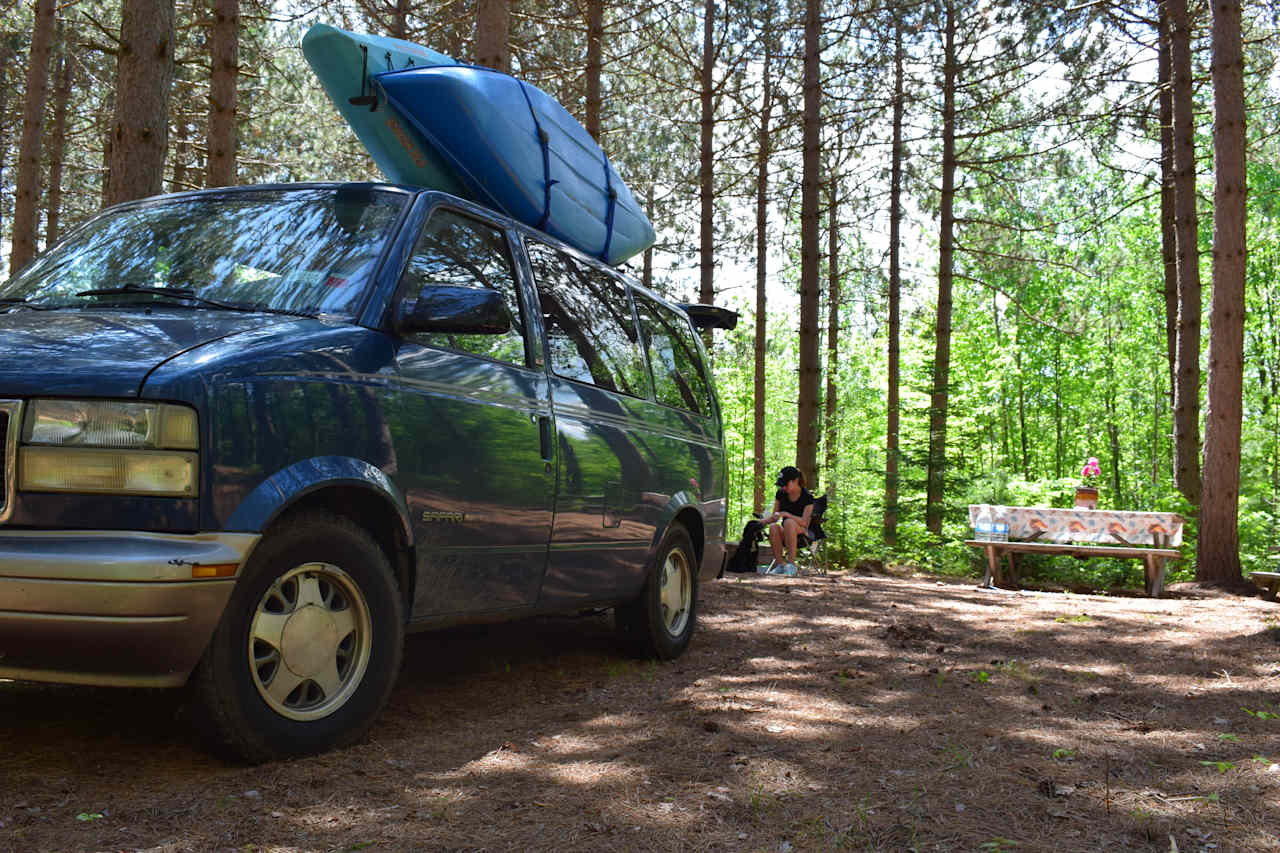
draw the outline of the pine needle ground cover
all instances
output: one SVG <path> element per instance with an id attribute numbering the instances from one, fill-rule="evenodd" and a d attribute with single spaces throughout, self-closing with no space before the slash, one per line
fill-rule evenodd
<path id="1" fill-rule="evenodd" d="M 701 631 L 686 656 L 669 665 L 622 658 L 604 616 L 461 629 L 410 637 L 406 669 L 387 712 L 364 745 L 314 758 L 253 768 L 223 765 L 191 743 L 178 694 L 0 683 L 0 851 L 149 851 L 561 850 L 1280 851 L 1280 606 L 1177 587 L 1163 600 L 1044 593 L 986 594 L 968 583 L 848 573 L 827 578 L 746 577 L 704 584 Z"/>

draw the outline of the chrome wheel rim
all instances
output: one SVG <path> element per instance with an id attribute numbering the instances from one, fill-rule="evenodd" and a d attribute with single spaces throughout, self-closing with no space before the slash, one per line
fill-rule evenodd
<path id="1" fill-rule="evenodd" d="M 264 702 L 283 717 L 303 721 L 323 718 L 337 711 L 349 700 L 362 681 L 371 655 L 372 625 L 368 605 L 357 584 L 342 569 L 330 564 L 317 562 L 300 565 L 278 578 L 258 601 L 249 630 L 248 661 L 253 683 Z"/>
<path id="2" fill-rule="evenodd" d="M 692 598 L 692 573 L 684 552 L 678 549 L 673 549 L 668 552 L 660 571 L 659 601 L 662 614 L 662 620 L 666 630 L 671 637 L 678 637 L 685 629 L 689 621 Z"/>

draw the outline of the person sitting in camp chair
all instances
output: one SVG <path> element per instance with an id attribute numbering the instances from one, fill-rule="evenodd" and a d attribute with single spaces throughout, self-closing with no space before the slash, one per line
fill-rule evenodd
<path id="1" fill-rule="evenodd" d="M 765 573 L 797 576 L 796 556 L 798 545 L 807 534 L 814 508 L 814 497 L 805 487 L 803 474 L 795 466 L 786 466 L 781 471 L 776 481 L 778 487 L 772 513 L 760 520 L 766 525 L 774 559 Z"/>

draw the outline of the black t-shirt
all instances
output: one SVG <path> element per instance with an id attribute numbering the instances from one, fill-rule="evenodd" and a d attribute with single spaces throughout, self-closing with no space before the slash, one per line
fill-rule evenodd
<path id="1" fill-rule="evenodd" d="M 779 511 L 786 512 L 798 517 L 802 517 L 806 507 L 814 503 L 814 497 L 808 490 L 802 488 L 800 495 L 795 502 L 790 500 L 785 489 L 779 489 L 775 496 Z"/>

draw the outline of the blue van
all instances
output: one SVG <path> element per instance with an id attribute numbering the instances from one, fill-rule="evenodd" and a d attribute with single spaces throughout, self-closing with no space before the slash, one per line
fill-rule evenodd
<path id="1" fill-rule="evenodd" d="M 219 749 L 251 762 L 310 753 L 355 741 L 367 731 L 390 694 L 401 663 L 405 631 L 613 606 L 620 633 L 636 653 L 670 660 L 685 651 L 696 626 L 699 581 L 716 576 L 724 558 L 726 472 L 720 411 L 697 326 L 732 326 L 731 312 L 670 303 L 606 266 L 534 230 L 447 194 L 378 184 L 299 184 L 225 189 L 160 197 L 108 208 L 0 286 L 0 677 L 76 684 L 191 688 L 200 725 Z"/>

